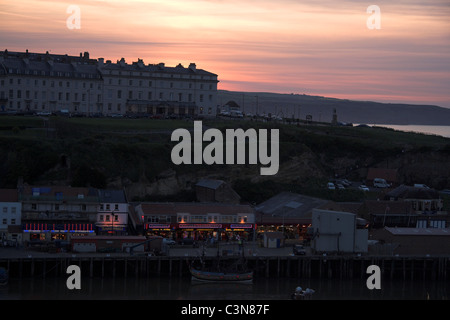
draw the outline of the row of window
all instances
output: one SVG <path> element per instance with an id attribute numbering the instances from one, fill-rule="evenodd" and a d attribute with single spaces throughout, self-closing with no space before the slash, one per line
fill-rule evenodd
<path id="1" fill-rule="evenodd" d="M 49 100 L 70 101 L 71 99 L 71 92 L 59 92 L 51 91 L 49 95 Z M 39 91 L 32 91 L 26 90 L 23 98 L 22 94 L 22 90 L 16 90 L 16 98 L 19 99 L 25 98 L 23 99 L 39 99 Z M 90 99 L 91 95 L 89 97 L 87 93 L 80 93 L 74 92 L 76 93 L 72 93 L 74 101 L 79 101 L 80 97 L 82 101 L 86 101 L 88 96 Z M 8 99 L 14 99 L 15 94 L 13 89 L 9 89 Z M 47 91 L 41 91 L 40 99 L 45 100 L 47 99 Z M 102 94 L 96 94 L 96 102 L 101 102 L 102 98 Z M 1 91 L 0 96 L 1 98 L 5 98 L 5 92 Z"/>
<path id="2" fill-rule="evenodd" d="M 65 205 L 55 204 L 54 203 L 53 208 L 56 211 L 65 210 Z M 87 209 L 87 205 L 85 204 L 81 204 L 79 207 L 81 211 L 86 211 Z M 36 203 L 32 203 L 31 206 L 31 210 L 38 210 L 38 205 Z M 75 206 L 73 205 L 70 207 L 72 208 Z"/>
<path id="3" fill-rule="evenodd" d="M 16 84 L 19 85 L 23 85 L 24 84 L 28 86 L 34 84 L 35 87 L 40 85 L 46 87 L 48 82 L 51 88 L 56 87 L 54 86 L 79 89 L 80 83 L 83 89 L 94 89 L 95 86 L 98 90 L 102 90 L 102 83 L 98 83 L 81 81 L 60 81 L 41 79 L 43 80 L 26 78 L 27 79 L 15 78 L 9 78 L 9 84 L 12 85 Z M 117 85 L 121 86 L 123 85 L 145 87 L 143 86 L 153 87 L 154 83 L 153 81 L 135 80 L 129 79 L 127 83 L 124 79 L 108 79 L 108 85 Z M 190 82 L 173 82 L 159 81 L 159 88 L 167 88 L 190 89 L 196 89 L 194 83 Z M 212 84 L 200 83 L 199 87 L 200 91 L 205 89 L 212 90 L 216 87 Z M 2 79 L 0 82 L 0 86 L 5 86 L 6 80 Z"/>
<path id="4" fill-rule="evenodd" d="M 101 211 L 105 210 L 107 211 L 112 210 L 113 207 L 111 204 L 100 204 L 99 206 L 99 210 Z M 59 204 L 53 204 L 53 208 L 55 211 L 64 210 L 64 206 Z M 82 204 L 81 203 L 80 208 L 82 211 L 86 211 L 88 209 L 87 208 L 86 204 Z M 37 210 L 38 206 L 36 203 L 32 203 L 31 205 L 31 209 L 33 210 Z M 113 210 L 119 210 L 119 204 L 114 204 L 114 208 Z M 4 210 L 8 208 L 7 207 L 3 207 L 3 212 L 7 212 Z M 15 207 L 11 207 L 12 210 L 13 208 L 15 213 Z"/>
<path id="5" fill-rule="evenodd" d="M 9 74 L 16 74 L 20 75 L 21 74 L 39 76 L 63 77 L 71 77 L 82 78 L 99 79 L 102 77 L 98 74 L 90 73 L 78 73 L 51 71 L 25 70 L 23 71 L 19 69 L 15 69 L 9 68 L 8 71 Z"/>
<path id="6" fill-rule="evenodd" d="M 176 220 L 179 223 L 237 223 L 248 222 L 248 216 L 224 215 L 196 215 L 192 216 L 188 215 L 178 215 Z M 175 217 L 160 215 L 154 216 L 146 216 L 146 223 L 170 223 L 175 221 L 173 221 Z"/>
<path id="7" fill-rule="evenodd" d="M 40 98 L 41 100 L 45 100 L 48 98 L 52 101 L 54 100 L 63 101 L 72 101 L 71 98 L 73 98 L 73 102 L 80 102 L 80 97 L 82 102 L 86 102 L 89 98 L 93 102 L 102 103 L 102 94 L 97 94 L 93 97 L 87 93 L 81 93 L 59 92 L 51 91 L 47 97 L 47 91 L 41 91 Z M 180 102 L 187 98 L 187 102 L 193 102 L 193 94 L 187 94 L 170 92 L 168 96 L 163 92 L 159 92 L 158 98 L 162 100 L 168 98 L 169 101 L 175 101 L 175 97 L 179 103 Z M 15 94 L 13 89 L 9 89 L 8 99 L 13 99 L 16 97 L 18 99 L 32 99 L 39 100 L 39 91 L 34 91 L 26 90 L 23 98 L 22 94 L 22 90 L 17 90 Z M 128 91 L 128 100 L 136 99 L 141 100 L 146 98 L 149 100 L 153 100 L 153 92 L 147 92 L 147 96 L 143 91 L 134 92 L 136 91 Z M 113 91 L 108 89 L 107 96 L 109 99 L 113 99 Z M 117 98 L 122 100 L 122 90 L 117 90 Z M 199 94 L 199 101 L 204 103 L 204 94 Z M 5 92 L 1 91 L 0 96 L 2 99 L 6 98 Z M 213 96 L 211 93 L 208 97 L 209 102 L 213 102 Z"/>
<path id="8" fill-rule="evenodd" d="M 3 218 L 2 220 L 2 224 L 5 225 L 16 225 L 16 219 L 12 218 L 14 219 L 10 219 L 10 223 L 9 224 L 6 218 Z"/>
<path id="9" fill-rule="evenodd" d="M 99 215 L 99 221 L 103 221 L 107 222 L 111 221 L 111 215 Z M 119 219 L 118 215 L 114 215 L 114 221 L 117 222 L 119 221 Z"/>
<path id="10" fill-rule="evenodd" d="M 97 90 L 102 90 L 102 84 L 97 82 L 95 87 L 94 82 L 66 81 L 67 82 L 62 81 L 58 81 L 50 80 L 42 79 L 44 80 L 26 78 L 24 82 L 21 81 L 24 79 L 18 78 L 9 78 L 9 84 L 13 86 L 15 82 L 18 85 L 24 85 L 30 86 L 33 82 L 35 87 L 40 85 L 46 87 L 49 82 L 50 87 L 54 88 L 56 84 L 60 87 L 62 87 L 79 89 L 80 82 L 83 89 L 92 89 L 97 88 Z M 0 82 L 0 86 L 5 86 L 5 81 L 3 78 Z"/>
<path id="11" fill-rule="evenodd" d="M 147 82 L 146 80 L 137 80 L 129 79 L 128 82 L 122 79 L 113 79 L 109 78 L 107 83 L 110 85 L 117 85 L 121 86 L 127 83 L 130 86 L 136 86 L 143 87 L 148 85 L 148 87 L 153 87 L 154 83 L 151 79 Z M 159 81 L 159 88 L 177 88 L 184 89 L 186 82 L 175 82 Z M 213 90 L 213 84 L 200 83 L 200 90 L 203 90 L 207 88 L 210 90 Z M 194 83 L 188 81 L 186 89 L 194 89 Z"/>
<path id="12" fill-rule="evenodd" d="M 9 212 L 13 214 L 15 214 L 17 212 L 17 208 L 15 207 L 3 207 L 2 210 L 3 213 L 7 213 Z"/>

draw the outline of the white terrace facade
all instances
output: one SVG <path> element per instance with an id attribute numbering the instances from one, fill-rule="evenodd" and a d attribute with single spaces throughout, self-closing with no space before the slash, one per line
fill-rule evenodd
<path id="1" fill-rule="evenodd" d="M 90 59 L 88 52 L 75 56 L 24 52 L 10 52 L 6 50 L 0 53 L 0 112 L 21 113 L 53 113 L 64 112 L 89 116 L 98 115 L 106 116 L 116 114 L 164 116 L 215 116 L 217 109 L 217 75 L 197 68 L 195 62 L 186 67 L 180 64 L 175 67 L 167 67 L 164 63 L 154 64 L 146 64 L 140 59 L 130 64 L 123 58 L 114 63 L 109 60 L 105 62 L 103 58 Z"/>

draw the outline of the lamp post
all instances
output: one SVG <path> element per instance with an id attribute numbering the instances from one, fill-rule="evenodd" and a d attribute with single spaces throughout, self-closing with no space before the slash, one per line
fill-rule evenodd
<path id="1" fill-rule="evenodd" d="M 115 211 L 112 211 L 111 214 L 111 222 L 112 222 L 111 226 L 112 226 L 111 230 L 111 234 L 114 235 L 114 223 Z"/>

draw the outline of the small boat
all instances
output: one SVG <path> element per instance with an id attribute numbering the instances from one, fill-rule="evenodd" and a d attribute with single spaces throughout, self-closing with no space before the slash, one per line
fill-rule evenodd
<path id="1" fill-rule="evenodd" d="M 253 271 L 247 272 L 224 272 L 206 271 L 193 268 L 189 268 L 192 276 L 192 280 L 200 281 L 215 282 L 230 282 L 247 283 L 251 283 L 253 279 Z"/>
<path id="2" fill-rule="evenodd" d="M 297 287 L 295 290 L 295 292 L 291 295 L 291 299 L 294 300 L 310 300 L 315 292 L 315 290 L 308 288 L 305 290 L 304 291 L 301 287 Z"/>
<path id="3" fill-rule="evenodd" d="M 7 269 L 6 269 L 2 267 L 0 267 L 0 285 L 6 285 L 8 282 L 8 278 L 9 278 Z"/>
<path id="4" fill-rule="evenodd" d="M 208 265 L 205 258 L 205 247 L 203 247 L 203 253 L 196 265 L 195 261 L 189 264 L 189 269 L 193 280 L 207 282 L 217 282 L 250 283 L 253 281 L 253 271 L 247 268 L 247 262 L 244 256 L 244 254 L 236 260 L 232 259 L 221 259 L 219 252 L 219 246 L 217 257 Z M 244 253 L 243 247 L 241 252 Z"/>

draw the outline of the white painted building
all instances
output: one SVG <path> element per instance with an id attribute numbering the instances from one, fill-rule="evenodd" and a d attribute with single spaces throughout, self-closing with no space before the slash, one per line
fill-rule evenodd
<path id="1" fill-rule="evenodd" d="M 312 236 L 311 247 L 315 252 L 322 253 L 366 253 L 368 250 L 368 229 L 364 227 L 364 224 L 358 225 L 358 219 L 355 214 L 344 212 L 331 211 L 327 210 L 313 209 L 312 218 Z"/>
<path id="2" fill-rule="evenodd" d="M 98 209 L 96 226 L 99 234 L 127 235 L 129 208 L 128 202 L 125 193 L 123 190 L 104 190 L 98 190 L 99 198 L 99 207 Z"/>
<path id="3" fill-rule="evenodd" d="M 164 63 L 154 64 L 145 64 L 141 59 L 128 65 L 123 58 L 114 63 L 109 60 L 105 62 L 103 58 L 90 59 L 88 52 L 75 56 L 33 53 L 25 52 L 10 52 L 6 50 L 0 53 L 0 112 L 23 113 L 48 113 L 67 112 L 72 114 L 93 115 L 123 115 L 127 114 L 161 116 L 215 116 L 217 105 L 217 75 L 198 68 L 193 62 L 187 68 L 180 64 L 175 67 L 167 67 Z"/>
<path id="4" fill-rule="evenodd" d="M 21 223 L 22 204 L 18 199 L 18 193 L 16 189 L 0 189 L 0 242 L 1 240 L 0 246 L 5 245 L 14 245 L 17 241 L 19 244 L 22 240 Z"/>

